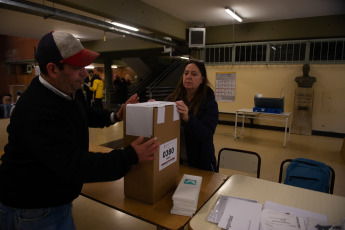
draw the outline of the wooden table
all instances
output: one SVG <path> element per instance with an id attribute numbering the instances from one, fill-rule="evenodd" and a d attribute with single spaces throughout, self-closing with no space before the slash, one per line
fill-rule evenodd
<path id="1" fill-rule="evenodd" d="M 319 213 L 328 216 L 328 221 L 335 224 L 340 223 L 343 218 L 345 218 L 345 197 L 338 196 L 326 193 L 323 193 L 301 188 L 264 180 L 262 179 L 240 175 L 232 175 L 212 197 L 196 214 L 189 223 L 189 229 L 200 230 L 215 230 L 221 229 L 217 225 L 207 221 L 207 217 L 212 209 L 220 194 L 221 195 L 232 196 L 256 200 L 263 204 L 267 201 L 270 201 L 284 205 Z"/>
<path id="2" fill-rule="evenodd" d="M 124 182 L 123 178 L 119 180 L 108 182 L 88 183 L 84 184 L 81 194 L 87 197 L 110 207 L 155 225 L 159 228 L 172 229 L 181 229 L 187 224 L 191 217 L 170 214 L 170 211 L 173 205 L 172 196 L 175 191 L 172 191 L 167 194 L 159 201 L 152 205 L 124 196 Z M 199 196 L 197 210 L 201 208 L 209 199 L 221 186 L 227 180 L 228 176 L 221 174 L 180 165 L 179 180 L 181 180 L 182 176 L 186 174 L 201 176 L 203 179 Z M 89 146 L 91 151 L 107 152 L 111 149 L 101 146 Z"/>

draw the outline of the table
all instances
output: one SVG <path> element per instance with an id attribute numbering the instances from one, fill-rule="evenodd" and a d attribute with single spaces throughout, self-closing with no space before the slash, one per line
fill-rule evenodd
<path id="1" fill-rule="evenodd" d="M 334 195 L 287 185 L 247 176 L 239 175 L 232 175 L 203 207 L 198 212 L 191 220 L 189 224 L 189 229 L 202 230 L 210 230 L 221 229 L 217 225 L 207 221 L 207 217 L 212 209 L 219 196 L 222 195 L 232 196 L 257 200 L 259 202 L 263 204 L 267 201 L 270 201 L 284 205 L 311 211 L 318 213 L 328 215 L 328 221 L 332 223 L 340 223 L 341 219 L 345 218 L 345 197 L 338 196 Z"/>
<path id="2" fill-rule="evenodd" d="M 244 134 L 244 121 L 245 117 L 260 119 L 272 120 L 285 121 L 285 128 L 284 143 L 283 147 L 287 146 L 286 145 L 286 144 L 287 129 L 289 125 L 288 137 L 288 141 L 290 141 L 290 135 L 292 119 L 291 118 L 291 112 L 277 113 L 271 113 L 257 112 L 253 112 L 253 110 L 249 109 L 240 109 L 236 111 L 235 126 L 235 132 L 234 137 L 236 141 L 237 135 L 237 126 L 238 116 L 241 115 L 242 117 L 242 137 Z"/>
<path id="3" fill-rule="evenodd" d="M 191 217 L 169 214 L 173 204 L 172 196 L 174 192 L 173 190 L 167 194 L 159 201 L 152 205 L 124 196 L 124 180 L 123 178 L 119 180 L 108 182 L 86 183 L 84 185 L 81 193 L 82 195 L 115 209 L 155 225 L 159 228 L 172 229 L 181 229 L 187 224 Z M 221 186 L 228 178 L 228 176 L 221 174 L 180 165 L 179 179 L 180 181 L 184 174 L 202 176 L 203 179 L 199 196 L 197 210 L 201 208 L 209 199 Z M 90 145 L 90 151 L 107 152 L 111 149 L 100 146 L 94 146 Z"/>

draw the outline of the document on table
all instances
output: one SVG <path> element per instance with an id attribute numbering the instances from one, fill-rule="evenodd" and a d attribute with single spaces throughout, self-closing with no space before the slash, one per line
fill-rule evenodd
<path id="1" fill-rule="evenodd" d="M 264 208 L 269 208 L 267 209 L 275 210 L 280 212 L 292 214 L 292 215 L 304 218 L 309 218 L 318 219 L 322 221 L 327 221 L 328 219 L 326 215 L 321 214 L 305 210 L 292 207 L 283 205 L 269 201 L 266 201 L 264 205 Z"/>
<path id="2" fill-rule="evenodd" d="M 306 210 L 296 208 L 279 204 L 269 201 L 265 201 L 264 208 L 261 213 L 260 230 L 309 230 L 332 229 L 340 229 L 340 226 L 336 226 L 340 223 L 333 224 L 328 222 L 327 216 L 322 214 L 317 213 Z"/>
<path id="3" fill-rule="evenodd" d="M 273 210 L 265 208 L 264 210 L 263 208 L 261 215 L 260 230 L 306 230 L 305 221 L 303 218 L 299 217 L 286 213 L 280 212 Z"/>
<path id="4" fill-rule="evenodd" d="M 255 203 L 237 199 L 230 198 L 227 201 L 224 212 L 218 224 L 218 227 L 229 230 L 258 230 L 260 225 L 260 219 L 262 207 L 262 203 Z"/>
<path id="5" fill-rule="evenodd" d="M 256 203 L 258 202 L 256 200 L 246 199 L 243 198 L 230 196 L 220 195 L 215 204 L 213 208 L 207 218 L 208 221 L 214 223 L 218 224 L 225 210 L 225 209 L 227 202 L 228 199 L 237 199 L 249 202 Z"/>

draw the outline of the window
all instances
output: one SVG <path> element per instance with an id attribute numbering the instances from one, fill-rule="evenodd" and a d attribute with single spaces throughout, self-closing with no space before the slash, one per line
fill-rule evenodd
<path id="1" fill-rule="evenodd" d="M 290 41 L 278 41 L 280 42 L 273 41 L 269 42 L 247 43 L 226 44 L 218 45 L 208 45 L 203 49 L 198 50 L 198 58 L 204 60 L 208 64 L 256 64 L 283 63 L 287 64 L 306 63 L 345 63 L 345 38 L 339 39 L 326 39 L 312 40 Z"/>

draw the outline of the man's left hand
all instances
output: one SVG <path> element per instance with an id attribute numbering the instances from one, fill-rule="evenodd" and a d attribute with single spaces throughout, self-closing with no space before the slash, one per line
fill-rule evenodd
<path id="1" fill-rule="evenodd" d="M 122 121 L 123 119 L 123 108 L 128 104 L 133 104 L 138 103 L 139 99 L 140 98 L 136 95 L 138 94 L 135 94 L 131 96 L 125 103 L 126 104 L 122 104 L 116 115 L 118 119 L 118 120 Z"/>

